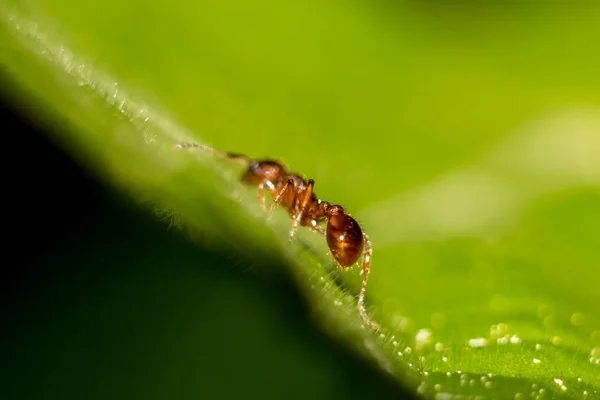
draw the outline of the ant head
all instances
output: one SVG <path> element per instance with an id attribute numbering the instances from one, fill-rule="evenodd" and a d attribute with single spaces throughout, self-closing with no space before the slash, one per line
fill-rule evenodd
<path id="1" fill-rule="evenodd" d="M 249 164 L 248 168 L 242 177 L 242 181 L 249 184 L 257 185 L 265 181 L 274 182 L 286 176 L 286 171 L 280 164 L 274 161 L 266 160 L 261 161 L 253 161 Z"/>
<path id="2" fill-rule="evenodd" d="M 360 255 L 363 244 L 363 236 L 362 231 L 358 223 L 353 218 L 348 215 L 343 213 L 342 207 L 338 206 L 333 206 L 328 209 L 327 242 L 332 254 L 338 263 L 343 267 L 348 267 L 356 263 Z"/>

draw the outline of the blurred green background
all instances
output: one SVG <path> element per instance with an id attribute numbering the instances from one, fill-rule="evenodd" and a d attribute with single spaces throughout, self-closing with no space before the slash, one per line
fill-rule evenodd
<path id="1" fill-rule="evenodd" d="M 263 271 L 287 270 L 320 326 L 364 361 L 375 363 L 410 391 L 427 397 L 456 395 L 507 398 L 544 397 L 595 398 L 600 387 L 600 241 L 597 232 L 600 225 L 600 44 L 600 6 L 590 3 L 543 6 L 535 2 L 305 2 L 287 5 L 268 1 L 208 2 L 64 2 L 3 0 L 0 55 L 12 96 L 26 96 L 30 113 L 42 119 L 63 122 L 52 133 L 70 155 L 137 198 L 173 211 L 202 235 L 205 248 L 242 254 L 240 261 L 225 262 L 216 256 L 215 266 Z M 253 195 L 238 188 L 235 168 L 201 155 L 174 156 L 166 150 L 179 140 L 197 140 L 225 150 L 279 158 L 293 169 L 315 179 L 318 196 L 344 205 L 370 235 L 375 248 L 373 270 L 367 301 L 374 318 L 385 327 L 381 337 L 361 330 L 352 305 L 359 283 L 358 270 L 342 274 L 331 270 L 324 243 L 311 235 L 301 235 L 317 256 L 289 256 L 256 219 Z M 216 303 L 227 304 L 239 293 L 229 282 Z M 181 310 L 195 309 L 200 299 L 186 299 Z M 181 270 L 201 274 L 182 260 Z M 277 313 L 261 302 L 257 309 Z M 223 313 L 231 324 L 239 317 Z M 278 238 L 285 241 L 285 230 L 279 229 Z M 186 292 L 174 283 L 173 292 Z"/>
<path id="2" fill-rule="evenodd" d="M 259 274 L 228 267 L 250 262 L 231 251 L 209 249 L 192 242 L 182 234 L 142 212 L 131 200 L 100 183 L 41 135 L 49 128 L 27 125 L 30 119 L 12 106 L 0 101 L 0 111 L 3 132 L 11 134 L 6 144 L 13 148 L 27 149 L 27 155 L 43 162 L 45 169 L 20 170 L 5 180 L 5 187 L 16 195 L 6 203 L 15 217 L 4 258 L 9 264 L 1 283 L 2 355 L 0 396 L 4 399 L 166 399 L 262 397 L 267 398 L 321 398 L 367 396 L 390 398 L 399 391 L 398 385 L 346 352 L 343 347 L 314 330 L 307 316 L 306 307 L 286 274 Z"/>

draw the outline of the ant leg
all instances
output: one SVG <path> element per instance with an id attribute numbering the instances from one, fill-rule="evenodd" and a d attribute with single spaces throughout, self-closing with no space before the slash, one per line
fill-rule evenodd
<path id="1" fill-rule="evenodd" d="M 266 212 L 265 197 L 265 192 L 264 188 L 265 184 L 266 183 L 262 182 L 258 185 L 258 191 L 257 198 L 264 212 L 265 210 Z"/>
<path id="2" fill-rule="evenodd" d="M 364 245 L 363 264 L 362 266 L 364 275 L 361 289 L 358 300 L 358 309 L 363 321 L 375 331 L 379 331 L 380 329 L 379 325 L 372 321 L 367 314 L 364 304 L 364 299 L 368 281 L 368 277 L 370 272 L 370 267 L 372 252 L 371 242 L 366 234 L 364 234 Z"/>
<path id="3" fill-rule="evenodd" d="M 298 213 L 295 217 L 290 233 L 290 238 L 291 240 L 294 236 L 300 223 L 301 222 L 308 204 L 312 196 L 313 192 L 314 184 L 314 180 L 309 179 L 308 184 L 304 192 L 304 196 L 301 201 Z"/>
<path id="4" fill-rule="evenodd" d="M 310 227 L 314 230 L 321 234 L 325 236 L 326 235 L 326 231 L 323 227 L 319 225 L 317 221 L 313 220 L 311 223 Z"/>
<path id="5" fill-rule="evenodd" d="M 173 146 L 177 149 L 198 148 L 205 151 L 215 154 L 222 157 L 233 159 L 238 159 L 242 160 L 247 163 L 251 162 L 252 160 L 251 158 L 245 155 L 241 154 L 231 153 L 220 151 L 205 145 L 193 142 L 185 142 L 174 145 L 176 146 Z"/>
<path id="6" fill-rule="evenodd" d="M 286 193 L 293 185 L 294 183 L 292 179 L 288 179 L 280 190 L 275 197 L 273 202 L 270 207 L 268 214 L 268 219 L 271 219 L 273 214 L 276 207 L 281 201 L 283 197 Z"/>

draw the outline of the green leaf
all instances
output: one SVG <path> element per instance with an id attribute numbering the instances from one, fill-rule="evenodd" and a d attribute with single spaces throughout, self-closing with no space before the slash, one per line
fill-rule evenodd
<path id="1" fill-rule="evenodd" d="M 230 3 L 212 2 L 65 2 L 4 0 L 0 5 L 0 61 L 5 69 L 5 82 L 18 94 L 28 91 L 31 113 L 61 123 L 57 138 L 76 158 L 156 210 L 193 229 L 215 246 L 233 246 L 255 259 L 270 257 L 283 260 L 314 310 L 318 325 L 421 395 L 442 399 L 458 395 L 476 398 L 592 398 L 600 396 L 600 251 L 600 94 L 598 43 L 600 24 L 593 23 L 600 9 L 523 6 L 449 6 L 440 4 L 303 2 L 283 4 L 262 1 Z M 367 296 L 368 310 L 383 327 L 381 335 L 364 328 L 355 304 L 361 280 L 358 267 L 346 272 L 335 269 L 321 237 L 302 230 L 295 245 L 287 242 L 290 219 L 280 213 L 269 223 L 254 198 L 256 193 L 238 183 L 239 167 L 204 152 L 177 152 L 174 143 L 194 140 L 224 150 L 276 157 L 315 180 L 319 197 L 344 206 L 370 235 L 374 248 L 372 274 Z"/>

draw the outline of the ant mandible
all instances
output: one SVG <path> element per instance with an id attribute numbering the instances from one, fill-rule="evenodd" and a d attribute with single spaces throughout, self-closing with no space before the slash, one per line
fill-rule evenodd
<path id="1" fill-rule="evenodd" d="M 363 250 L 362 270 L 364 275 L 361 289 L 358 300 L 358 310 L 364 322 L 375 331 L 379 331 L 379 326 L 370 319 L 365 310 L 364 299 L 369 276 L 372 252 L 371 243 L 367 234 L 363 233 L 356 220 L 344 212 L 343 206 L 333 205 L 317 198 L 313 190 L 314 183 L 312 179 L 306 180 L 298 175 L 288 173 L 283 165 L 273 160 L 257 160 L 242 154 L 223 152 L 201 144 L 188 142 L 175 145 L 176 149 L 197 148 L 227 158 L 243 161 L 248 166 L 241 179 L 244 183 L 258 186 L 258 199 L 265 211 L 265 190 L 269 191 L 273 197 L 274 201 L 271 205 L 268 214 L 270 218 L 277 205 L 281 205 L 293 219 L 293 223 L 289 238 L 293 238 L 299 225 L 306 226 L 326 236 L 328 246 L 337 263 L 344 269 L 356 264 Z M 327 221 L 327 229 L 323 228 L 320 224 Z"/>

